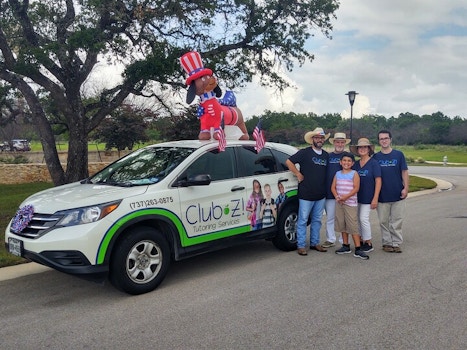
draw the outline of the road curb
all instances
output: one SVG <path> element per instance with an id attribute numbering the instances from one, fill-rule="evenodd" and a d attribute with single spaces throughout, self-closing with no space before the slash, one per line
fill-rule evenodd
<path id="1" fill-rule="evenodd" d="M 13 279 L 33 274 L 35 274 L 51 270 L 50 268 L 33 262 L 32 262 L 11 266 L 0 268 L 0 281 L 4 281 Z"/>
<path id="2" fill-rule="evenodd" d="M 431 180 L 437 183 L 436 187 L 432 189 L 414 192 L 408 194 L 408 198 L 410 198 L 422 195 L 439 192 L 444 191 L 451 190 L 453 186 L 450 182 L 435 178 L 429 177 L 422 175 L 424 176 L 419 176 L 430 180 Z M 414 176 L 418 176 L 420 175 L 416 175 Z"/>

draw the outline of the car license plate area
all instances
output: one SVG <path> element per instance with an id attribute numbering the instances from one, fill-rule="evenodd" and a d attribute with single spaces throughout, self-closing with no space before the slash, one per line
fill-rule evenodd
<path id="1" fill-rule="evenodd" d="M 21 257 L 23 252 L 23 242 L 20 240 L 13 238 L 8 238 L 8 252 L 14 255 L 19 256 Z"/>

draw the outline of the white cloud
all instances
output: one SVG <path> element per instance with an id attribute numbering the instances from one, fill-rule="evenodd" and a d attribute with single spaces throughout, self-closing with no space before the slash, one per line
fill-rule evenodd
<path id="1" fill-rule="evenodd" d="M 296 68 L 288 77 L 298 88 L 285 91 L 281 98 L 256 84 L 252 84 L 236 95 L 238 102 L 246 116 L 262 114 L 266 110 L 306 113 L 313 112 L 318 114 L 342 112 L 343 116 L 350 116 L 350 106 L 345 92 L 352 90 L 359 92 L 353 110 L 354 118 L 369 113 L 397 117 L 400 113 L 409 112 L 421 115 L 440 111 L 446 115 L 467 117 L 467 100 L 464 95 L 467 87 L 467 32 L 465 17 L 467 13 L 467 2 L 458 0 L 443 2 L 431 0 L 391 1 L 355 0 L 342 2 L 334 24 L 333 39 L 329 40 L 317 35 L 309 42 L 310 50 L 315 56 L 315 61 Z"/>

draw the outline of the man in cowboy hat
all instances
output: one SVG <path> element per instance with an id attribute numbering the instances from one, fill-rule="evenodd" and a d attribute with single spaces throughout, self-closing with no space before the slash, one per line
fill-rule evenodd
<path id="1" fill-rule="evenodd" d="M 298 254 L 303 256 L 307 254 L 305 246 L 307 223 L 311 215 L 310 238 L 310 249 L 320 252 L 328 251 L 319 244 L 322 215 L 324 210 L 326 191 L 326 172 L 329 156 L 327 152 L 322 149 L 324 143 L 329 137 L 322 128 L 317 127 L 312 131 L 306 133 L 303 139 L 312 146 L 300 150 L 289 158 L 286 163 L 290 171 L 294 173 L 297 178 L 299 183 L 298 187 L 299 207 L 297 226 L 297 250 Z M 299 169 L 295 166 L 299 163 Z"/>
<path id="2" fill-rule="evenodd" d="M 347 138 L 345 133 L 341 132 L 335 132 L 334 137 L 329 138 L 329 142 L 334 146 L 334 151 L 329 154 L 329 159 L 326 178 L 326 190 L 327 190 L 325 203 L 326 219 L 326 240 L 321 247 L 328 248 L 335 246 L 336 238 L 334 227 L 335 207 L 336 201 L 331 191 L 331 187 L 334 176 L 341 168 L 340 162 L 346 145 L 348 145 L 351 140 Z"/>

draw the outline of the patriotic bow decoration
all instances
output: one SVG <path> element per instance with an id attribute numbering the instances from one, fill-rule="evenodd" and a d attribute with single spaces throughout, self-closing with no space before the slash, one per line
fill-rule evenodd
<path id="1" fill-rule="evenodd" d="M 15 216 L 12 221 L 11 230 L 11 231 L 15 233 L 19 233 L 23 231 L 29 224 L 33 217 L 34 213 L 34 207 L 31 205 L 27 205 L 18 210 Z"/>

